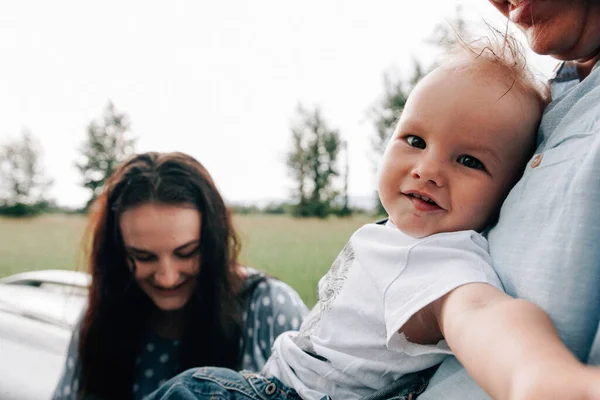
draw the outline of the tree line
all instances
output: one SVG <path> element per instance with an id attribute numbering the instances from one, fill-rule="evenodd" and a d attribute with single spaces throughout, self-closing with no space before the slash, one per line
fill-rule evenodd
<path id="1" fill-rule="evenodd" d="M 279 204 L 270 204 L 260 210 L 257 206 L 237 207 L 240 212 L 289 213 L 298 217 L 326 217 L 331 214 L 347 216 L 352 214 L 348 192 L 349 170 L 348 143 L 342 139 L 341 133 L 328 122 L 319 107 L 307 108 L 298 104 L 290 129 L 290 148 L 286 155 L 285 164 L 294 185 L 287 202 Z M 29 216 L 56 209 L 54 201 L 48 198 L 47 193 L 53 183 L 44 170 L 40 145 L 29 130 L 24 129 L 18 138 L 0 145 L 0 215 Z M 90 191 L 90 197 L 81 211 L 86 211 L 100 193 L 107 179 L 119 164 L 135 152 L 136 139 L 131 133 L 129 116 L 117 110 L 113 103 L 109 101 L 100 118 L 91 121 L 87 127 L 85 139 L 79 148 L 78 158 L 74 164 L 81 176 L 81 185 Z M 368 115 L 373 127 L 369 151 L 372 157 L 374 176 L 378 161 L 383 153 L 411 91 L 426 72 L 419 61 L 415 60 L 408 79 L 404 79 L 392 70 L 383 74 L 383 95 L 369 108 Z M 453 45 L 465 32 L 465 23 L 461 15 L 461 11 L 458 7 L 452 25 L 437 24 L 428 43 L 442 48 Z M 378 197 L 374 194 L 372 211 L 379 215 L 385 212 L 379 202 Z"/>
<path id="2" fill-rule="evenodd" d="M 309 109 L 298 104 L 291 127 L 291 145 L 284 162 L 294 185 L 288 200 L 280 204 L 274 203 L 261 208 L 254 206 L 237 206 L 237 211 L 244 212 L 289 213 L 298 217 L 325 217 L 331 214 L 342 216 L 352 215 L 348 192 L 349 167 L 346 142 L 341 138 L 340 131 L 332 127 L 325 119 L 320 108 Z M 17 216 L 33 216 L 45 212 L 56 211 L 58 207 L 47 194 L 54 181 L 48 175 L 43 163 L 43 151 L 38 141 L 29 129 L 24 129 L 18 137 L 0 145 L 0 215 Z M 109 102 L 98 119 L 92 120 L 87 126 L 85 139 L 78 149 L 78 156 L 73 165 L 79 172 L 81 186 L 89 191 L 89 199 L 79 211 L 85 212 L 100 194 L 106 181 L 120 163 L 135 152 L 136 138 L 132 137 L 129 117 Z M 389 87 L 381 103 L 371 111 L 377 134 L 372 138 L 373 150 L 378 152 L 384 148 L 384 140 L 389 136 L 388 131 L 395 121 L 391 116 L 401 103 L 396 98 L 404 96 L 399 92 L 400 86 L 391 86 L 386 78 Z"/>
<path id="3" fill-rule="evenodd" d="M 56 211 L 58 208 L 54 200 L 48 197 L 48 190 L 54 182 L 48 177 L 43 164 L 41 146 L 29 130 L 24 129 L 18 137 L 0 145 L 0 215 L 21 217 L 38 215 L 43 212 Z M 119 164 L 134 153 L 136 139 L 131 136 L 129 119 L 126 114 L 118 111 L 110 100 L 100 118 L 89 123 L 86 132 L 86 138 L 79 148 L 79 156 L 73 166 L 81 173 L 81 185 L 90 191 L 90 197 L 81 211 L 86 211 L 101 192 L 105 182 Z"/>

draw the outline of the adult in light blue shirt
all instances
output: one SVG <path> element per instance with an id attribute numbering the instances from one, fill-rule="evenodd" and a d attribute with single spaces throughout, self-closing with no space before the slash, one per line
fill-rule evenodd
<path id="1" fill-rule="evenodd" d="M 600 365 L 600 337 L 599 333 L 600 307 L 600 62 L 600 3 L 596 0 L 525 0 L 516 7 L 505 0 L 490 0 L 493 5 L 524 32 L 533 51 L 565 61 L 551 82 L 553 100 L 546 110 L 539 129 L 538 146 L 521 179 L 508 196 L 502 208 L 498 224 L 489 232 L 488 239 L 495 268 L 508 294 L 535 302 L 549 314 L 565 344 L 581 361 L 594 365 Z M 488 399 L 488 395 L 476 385 L 453 356 L 442 363 L 420 400 L 444 399 L 455 400 Z M 556 371 L 556 379 L 569 380 Z"/>

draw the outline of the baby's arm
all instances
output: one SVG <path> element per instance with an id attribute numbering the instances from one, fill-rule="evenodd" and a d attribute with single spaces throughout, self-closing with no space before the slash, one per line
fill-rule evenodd
<path id="1" fill-rule="evenodd" d="M 513 298 L 488 284 L 472 283 L 457 288 L 431 304 L 430 311 L 437 321 L 439 328 L 453 352 L 480 386 L 496 399 L 533 399 L 550 398 L 573 399 L 600 399 L 600 370 L 581 364 L 560 340 L 548 316 L 537 306 L 527 301 Z"/>

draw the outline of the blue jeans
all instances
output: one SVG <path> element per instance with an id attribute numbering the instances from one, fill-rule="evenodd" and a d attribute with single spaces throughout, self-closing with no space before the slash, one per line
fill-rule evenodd
<path id="1" fill-rule="evenodd" d="M 210 367 L 189 369 L 171 379 L 145 398 L 145 400 L 198 400 L 202 399 L 225 400 L 301 400 L 296 391 L 286 386 L 275 378 L 266 378 L 260 375 L 246 371 L 238 372 L 226 368 Z"/>
<path id="2" fill-rule="evenodd" d="M 188 370 L 172 378 L 143 400 L 199 400 L 203 399 L 220 400 L 300 400 L 299 395 L 276 378 L 266 378 L 260 375 L 246 371 L 238 372 L 229 369 L 214 367 L 203 367 Z M 363 400 L 414 400 L 425 389 L 430 377 L 438 367 L 436 366 L 426 370 L 404 376 L 394 383 L 364 398 Z M 325 396 L 320 400 L 330 400 L 329 396 Z"/>

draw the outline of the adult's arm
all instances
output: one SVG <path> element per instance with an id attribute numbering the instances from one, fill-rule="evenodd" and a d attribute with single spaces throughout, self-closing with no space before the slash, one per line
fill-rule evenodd
<path id="1" fill-rule="evenodd" d="M 306 306 L 296 291 L 283 282 L 272 278 L 269 278 L 258 284 L 251 296 L 245 316 L 246 321 L 243 334 L 245 339 L 244 352 L 242 367 L 249 370 L 260 371 L 271 354 L 271 348 L 274 341 L 282 332 L 299 329 L 302 322 L 308 311 Z"/>
<path id="2" fill-rule="evenodd" d="M 76 400 L 79 387 L 78 364 L 79 350 L 79 337 L 81 318 L 75 326 L 71 338 L 68 348 L 63 371 L 55 389 L 52 400 Z"/>

